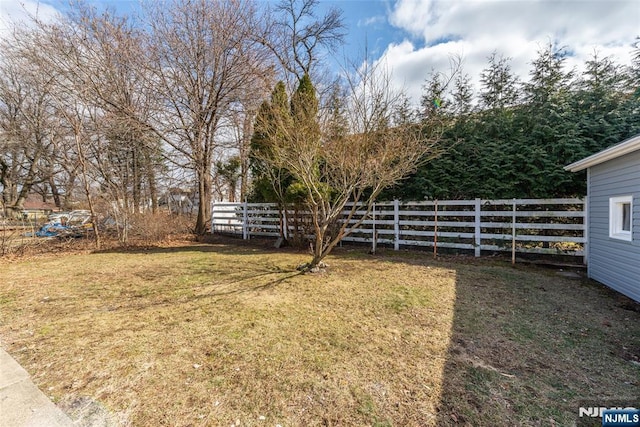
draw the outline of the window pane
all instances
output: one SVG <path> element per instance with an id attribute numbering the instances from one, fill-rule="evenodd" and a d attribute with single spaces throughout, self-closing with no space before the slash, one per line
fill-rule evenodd
<path id="1" fill-rule="evenodd" d="M 622 206 L 622 228 L 621 226 L 622 231 L 625 231 L 630 232 L 631 230 L 631 204 L 629 203 L 623 203 Z"/>

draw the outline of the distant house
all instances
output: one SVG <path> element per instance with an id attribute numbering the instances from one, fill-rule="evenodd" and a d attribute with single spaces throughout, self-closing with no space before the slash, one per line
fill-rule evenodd
<path id="1" fill-rule="evenodd" d="M 640 302 L 640 134 L 614 146 L 565 167 L 565 170 L 573 172 L 587 169 L 587 254 L 588 276 Z"/>
<path id="2" fill-rule="evenodd" d="M 160 197 L 158 204 L 161 208 L 165 208 L 175 214 L 191 214 L 197 212 L 198 206 L 197 195 L 193 192 L 175 188 L 170 188 L 164 195 Z"/>
<path id="3" fill-rule="evenodd" d="M 48 202 L 43 202 L 42 197 L 34 194 L 28 195 L 23 204 L 22 215 L 26 219 L 37 221 L 45 220 L 49 214 L 59 210 L 54 203 Z"/>

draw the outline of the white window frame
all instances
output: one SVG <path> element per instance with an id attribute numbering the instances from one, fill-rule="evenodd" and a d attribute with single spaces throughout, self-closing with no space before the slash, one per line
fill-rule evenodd
<path id="1" fill-rule="evenodd" d="M 609 216 L 609 226 L 610 224 L 609 237 L 612 238 L 627 241 L 632 241 L 633 235 L 633 195 L 623 196 L 611 197 L 609 200 L 610 209 Z M 630 206 L 629 216 L 630 224 L 629 230 L 623 230 L 623 206 L 628 203 Z"/>

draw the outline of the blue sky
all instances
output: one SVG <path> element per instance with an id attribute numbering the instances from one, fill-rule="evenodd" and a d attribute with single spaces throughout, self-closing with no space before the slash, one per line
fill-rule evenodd
<path id="1" fill-rule="evenodd" d="M 464 61 L 464 71 L 470 75 L 477 87 L 480 73 L 486 65 L 486 58 L 494 51 L 511 58 L 512 71 L 527 81 L 530 64 L 539 49 L 550 42 L 567 47 L 571 54 L 566 65 L 580 73 L 582 64 L 597 50 L 601 56 L 612 56 L 617 63 L 625 65 L 630 63 L 631 44 L 640 33 L 640 0 L 363 0 L 320 0 L 321 8 L 336 6 L 343 10 L 347 33 L 345 48 L 337 55 L 339 60 L 345 55 L 354 60 L 364 58 L 365 46 L 370 60 L 384 62 L 392 73 L 393 82 L 406 90 L 410 97 L 417 101 L 422 91 L 421 87 L 431 70 L 447 72 L 451 55 L 461 55 Z M 67 2 L 56 0 L 0 0 L 0 20 L 20 18 L 23 8 L 33 12 L 37 9 L 40 16 L 52 16 L 56 9 L 62 10 Z M 109 5 L 123 14 L 136 9 L 137 0 L 93 0 L 94 4 Z"/>
<path id="2" fill-rule="evenodd" d="M 387 1 L 352 0 L 344 1 L 320 0 L 320 8 L 334 7 L 342 10 L 347 32 L 345 51 L 355 56 L 364 56 L 365 48 L 370 56 L 379 56 L 386 48 L 390 42 L 401 42 L 406 35 L 403 31 L 398 31 L 388 23 L 388 15 L 392 9 L 393 2 Z"/>

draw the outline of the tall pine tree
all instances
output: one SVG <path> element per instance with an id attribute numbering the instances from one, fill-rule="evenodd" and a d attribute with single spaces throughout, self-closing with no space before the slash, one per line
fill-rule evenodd
<path id="1" fill-rule="evenodd" d="M 526 103 L 522 118 L 524 137 L 518 148 L 519 155 L 514 166 L 520 172 L 516 181 L 511 184 L 521 187 L 529 197 L 554 197 L 566 194 L 576 194 L 582 189 L 581 180 L 563 170 L 569 158 L 582 146 L 578 137 L 577 120 L 571 108 L 570 97 L 570 84 L 573 72 L 565 72 L 566 51 L 551 44 L 549 44 L 538 52 L 538 56 L 532 63 L 529 82 L 524 84 L 524 92 Z"/>
<path id="2" fill-rule="evenodd" d="M 289 102 L 284 82 L 278 82 L 274 88 L 270 101 L 263 102 L 257 114 L 254 126 L 254 133 L 251 140 L 250 153 L 250 166 L 253 177 L 252 184 L 253 189 L 250 198 L 254 202 L 275 202 L 284 206 L 287 189 L 292 181 L 291 175 L 287 169 L 273 160 L 273 149 L 276 139 L 283 139 L 289 137 L 280 131 L 282 122 L 291 121 Z"/>

